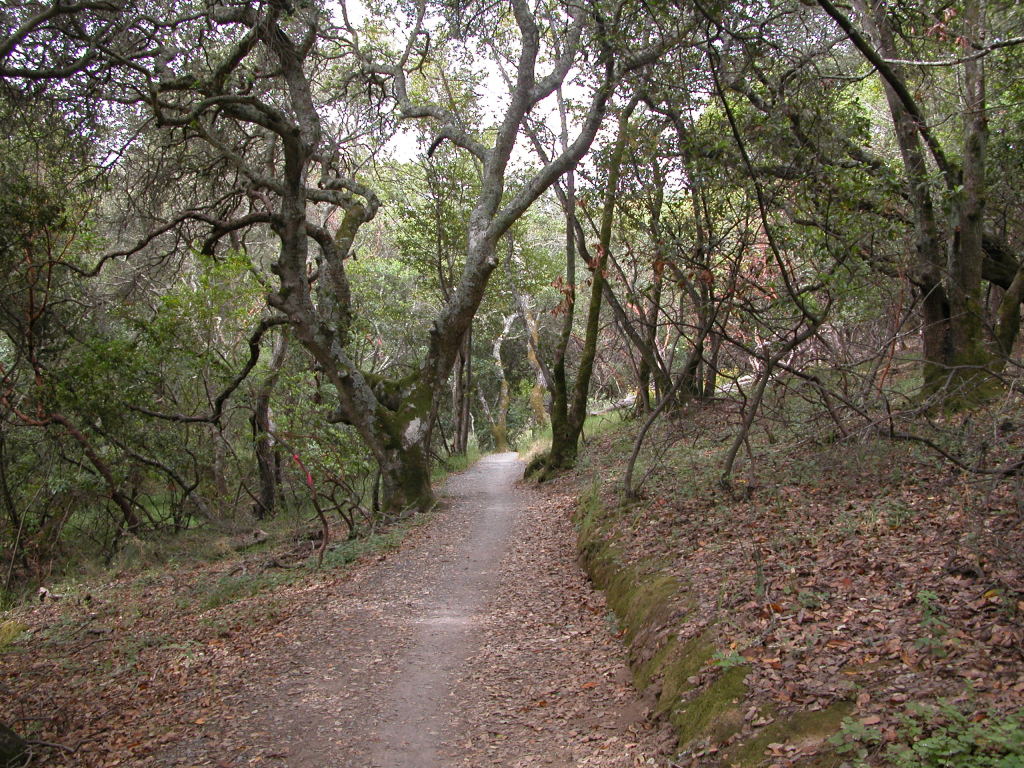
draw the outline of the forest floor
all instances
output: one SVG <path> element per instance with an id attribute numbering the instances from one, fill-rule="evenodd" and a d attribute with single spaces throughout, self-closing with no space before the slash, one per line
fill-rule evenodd
<path id="1" fill-rule="evenodd" d="M 734 477 L 721 484 L 722 461 L 743 415 L 733 401 L 696 404 L 660 421 L 648 437 L 635 476 L 643 479 L 638 500 L 623 499 L 623 474 L 639 425 L 638 419 L 592 435 L 574 474 L 556 481 L 548 494 L 563 486 L 590 538 L 603 544 L 619 570 L 647 576 L 653 590 L 672 583 L 670 610 L 633 640 L 632 660 L 648 696 L 661 697 L 656 709 L 675 720 L 680 736 L 673 766 L 793 766 L 878 765 L 920 768 L 991 765 L 1024 766 L 1024 485 L 1019 465 L 1024 451 L 1024 397 L 1012 391 L 999 401 L 970 413 L 938 414 L 895 426 L 932 442 L 890 440 L 876 430 L 842 436 L 825 416 L 798 421 L 790 403 L 755 423 Z M 937 453 L 936 446 L 959 458 L 964 470 Z"/>
<path id="2" fill-rule="evenodd" d="M 517 481 L 523 470 L 514 453 L 489 456 L 447 482 L 443 506 L 424 523 L 411 528 L 399 550 L 365 556 L 342 572 L 328 570 L 279 584 L 261 584 L 256 575 L 261 563 L 281 561 L 261 555 L 207 567 L 222 571 L 214 586 L 224 592 L 224 603 L 210 597 L 210 574 L 199 569 L 161 570 L 106 585 L 17 613 L 25 633 L 0 656 L 3 700 L 0 717 L 38 740 L 63 745 L 43 749 L 40 764 L 51 766 L 263 766 L 388 768 L 574 766 L 608 767 L 652 765 L 667 735 L 648 724 L 601 594 L 592 590 L 575 562 L 575 537 L 566 509 L 555 515 L 542 495 Z"/>
<path id="3" fill-rule="evenodd" d="M 641 455 L 641 498 L 625 503 L 620 483 L 639 422 L 593 424 L 576 470 L 540 487 L 517 481 L 523 465 L 510 454 L 485 457 L 468 471 L 450 478 L 439 509 L 394 532 L 332 546 L 321 569 L 312 569 L 309 530 L 204 564 L 194 560 L 128 572 L 111 581 L 61 587 L 63 599 L 19 608 L 0 619 L 0 719 L 36 741 L 40 765 L 64 768 L 309 767 L 416 768 L 701 766 L 725 765 L 826 766 L 864 757 L 870 765 L 946 766 L 892 750 L 956 749 L 975 755 L 1011 754 L 1006 765 L 1024 765 L 1024 476 L 959 471 L 923 445 L 875 438 L 838 440 L 826 429 L 763 421 L 751 433 L 747 457 L 727 488 L 718 483 L 722 457 L 740 414 L 734 404 L 720 402 L 687 409 L 658 423 Z M 679 608 L 631 640 L 632 675 L 618 622 L 576 565 L 576 522 L 608 542 L 622 568 L 674 585 Z M 1024 452 L 1023 398 L 1016 395 L 986 412 L 930 419 L 927 433 L 981 469 L 1014 466 Z M 831 714 L 830 730 L 845 722 L 839 744 L 786 728 Z M 678 656 L 679 679 L 651 673 L 651 664 Z M 647 686 L 639 699 L 632 680 Z"/>

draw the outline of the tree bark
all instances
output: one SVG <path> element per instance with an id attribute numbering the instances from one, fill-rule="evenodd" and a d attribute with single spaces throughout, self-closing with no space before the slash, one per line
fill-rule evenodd
<path id="1" fill-rule="evenodd" d="M 587 413 L 590 383 L 596 354 L 601 307 L 605 289 L 606 273 L 611 244 L 615 205 L 620 174 L 626 146 L 629 121 L 639 99 L 634 97 L 620 115 L 616 139 L 612 150 L 604 195 L 599 241 L 596 254 L 589 259 L 581 236 L 577 243 L 592 272 L 591 291 L 583 346 L 570 400 L 565 369 L 565 354 L 571 329 L 571 317 L 563 324 L 562 343 L 553 368 L 555 383 L 552 412 L 552 445 L 544 461 L 544 474 L 573 466 L 577 455 L 579 439 Z M 571 260 L 574 269 L 574 252 L 572 244 L 577 237 L 573 197 L 567 195 L 567 271 Z"/>
<path id="2" fill-rule="evenodd" d="M 22 518 L 15 505 L 11 490 L 7 472 L 8 460 L 6 436 L 4 432 L 4 425 L 0 423 L 0 497 L 12 531 L 18 531 L 22 526 Z M 15 551 L 17 554 L 18 543 L 15 542 Z"/>
<path id="3" fill-rule="evenodd" d="M 987 120 L 985 109 L 984 57 L 968 57 L 964 64 L 963 142 L 961 186 L 952 196 L 950 229 L 951 234 L 948 252 L 949 293 L 953 358 L 949 361 L 952 365 L 983 368 L 988 361 L 983 339 L 982 265 L 984 260 L 983 238 L 986 185 Z M 974 45 L 982 45 L 984 40 L 983 5 L 979 0 L 965 2 L 964 15 L 967 36 Z"/>
<path id="4" fill-rule="evenodd" d="M 496 452 L 506 452 L 510 450 L 510 446 L 508 438 L 508 413 L 510 402 L 510 390 L 501 355 L 501 347 L 508 336 L 516 316 L 510 314 L 504 318 L 502 331 L 495 341 L 492 348 L 492 356 L 499 379 L 499 394 L 491 425 L 491 431 L 494 439 Z"/>
<path id="5" fill-rule="evenodd" d="M 987 127 L 985 95 L 984 56 L 966 55 L 963 62 L 964 101 L 962 107 L 962 168 L 949 161 L 911 94 L 898 60 L 899 56 L 886 5 L 878 0 L 856 0 L 854 4 L 870 36 L 874 38 L 876 51 L 830 0 L 818 0 L 818 4 L 835 20 L 862 54 L 876 67 L 882 79 L 904 165 L 908 192 L 915 220 L 917 263 L 913 279 L 922 300 L 922 337 L 926 396 L 944 390 L 947 403 L 969 402 L 983 396 L 987 387 L 977 385 L 995 363 L 985 346 L 981 279 L 991 270 L 991 238 L 984 233 Z M 936 219 L 925 152 L 926 147 L 939 170 L 945 189 L 948 230 L 943 238 Z M 983 1 L 969 0 L 964 7 L 965 34 L 975 52 L 983 44 L 986 28 Z M 999 319 L 1014 326 L 996 331 L 1000 346 L 1019 332 L 1019 310 L 1002 313 Z"/>
<path id="6" fill-rule="evenodd" d="M 253 508 L 253 515 L 258 519 L 264 519 L 273 515 L 276 507 L 280 461 L 275 438 L 270 402 L 277 379 L 287 354 L 287 334 L 281 333 L 275 341 L 269 372 L 261 385 L 257 394 L 252 414 L 250 418 L 259 483 L 259 492 Z"/>
<path id="7" fill-rule="evenodd" d="M 424 511 L 433 505 L 434 499 L 430 481 L 430 463 L 423 443 L 416 435 L 416 431 L 422 426 L 414 421 L 409 427 L 409 437 L 400 437 L 398 445 L 391 445 L 385 449 L 384 460 L 380 465 L 381 479 L 381 492 L 384 502 L 382 510 L 387 518 L 402 519 L 420 511 Z"/>
<path id="8" fill-rule="evenodd" d="M 467 447 L 464 440 L 463 420 L 466 414 L 465 401 L 468 396 L 467 391 L 466 370 L 468 366 L 465 341 L 463 347 L 458 356 L 454 368 L 452 399 L 453 429 L 451 451 L 452 455 L 465 455 Z"/>
<path id="9" fill-rule="evenodd" d="M 460 416 L 459 420 L 460 428 L 459 441 L 460 453 L 464 455 L 468 450 L 469 437 L 472 428 L 471 398 L 473 386 L 472 323 L 465 334 L 463 358 L 465 362 L 465 380 L 463 388 L 463 394 L 460 404 Z"/>

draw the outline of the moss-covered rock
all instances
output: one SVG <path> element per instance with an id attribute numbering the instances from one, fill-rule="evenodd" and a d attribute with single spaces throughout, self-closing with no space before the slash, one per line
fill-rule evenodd
<path id="1" fill-rule="evenodd" d="M 666 570 L 663 563 L 648 561 L 632 564 L 625 563 L 619 550 L 604 538 L 601 524 L 605 516 L 599 506 L 591 500 L 577 520 L 579 534 L 578 545 L 579 561 L 595 585 L 606 593 L 608 604 L 615 613 L 625 634 L 627 642 L 632 643 L 643 628 L 660 626 L 675 611 L 686 610 L 687 596 L 684 586 L 677 578 Z"/>
<path id="2" fill-rule="evenodd" d="M 630 648 L 630 660 L 633 673 L 634 685 L 641 691 L 647 688 L 662 672 L 666 665 L 666 660 L 679 648 L 679 641 L 675 635 L 668 635 L 660 645 L 655 648 L 652 653 L 649 649 L 639 649 L 634 646 Z"/>
<path id="3" fill-rule="evenodd" d="M 658 671 L 661 677 L 661 688 L 655 715 L 669 714 L 680 706 L 681 698 L 694 687 L 688 680 L 703 669 L 714 653 L 714 646 L 710 639 L 710 633 L 706 633 L 676 648 L 674 652 L 665 658 Z"/>
<path id="4" fill-rule="evenodd" d="M 742 702 L 748 692 L 744 680 L 749 670 L 745 665 L 728 669 L 704 690 L 686 702 L 670 708 L 669 718 L 677 730 L 680 749 L 695 740 L 705 740 L 714 744 L 721 743 L 739 731 L 743 724 Z"/>

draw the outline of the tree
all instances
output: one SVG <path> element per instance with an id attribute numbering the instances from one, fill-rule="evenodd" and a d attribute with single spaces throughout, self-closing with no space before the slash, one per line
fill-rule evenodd
<path id="1" fill-rule="evenodd" d="M 819 4 L 881 76 L 905 172 L 907 194 L 913 213 L 917 259 L 913 279 L 922 301 L 923 327 L 922 331 L 926 393 L 950 388 L 952 401 L 964 397 L 964 387 L 973 388 L 968 400 L 978 393 L 978 377 L 983 371 L 1000 369 L 1019 332 L 1021 300 L 1024 296 L 1024 277 L 1019 266 L 998 308 L 993 346 L 986 348 L 982 279 L 984 274 L 987 182 L 988 107 L 986 99 L 985 58 L 1009 41 L 988 42 L 990 17 L 1017 11 L 990 10 L 985 2 L 967 0 L 960 9 L 950 5 L 942 19 L 932 20 L 922 8 L 909 10 L 936 41 L 955 40 L 963 55 L 946 62 L 906 60 L 898 46 L 897 21 L 882 3 L 855 2 L 861 30 L 829 0 L 819 0 Z M 945 143 L 933 121 L 929 120 L 919 99 L 913 95 L 908 68 L 937 64 L 961 69 L 963 88 L 957 104 L 950 108 L 960 121 L 960 129 Z M 941 184 L 933 185 L 929 162 L 937 168 Z M 945 146 L 959 142 L 959 158 Z"/>
<path id="2" fill-rule="evenodd" d="M 417 8 L 404 52 L 391 59 L 360 36 L 353 27 L 332 27 L 325 9 L 272 2 L 262 9 L 233 5 L 197 12 L 185 5 L 156 24 L 139 12 L 133 28 L 140 43 L 119 61 L 126 81 L 118 100 L 143 113 L 162 131 L 156 150 L 168 158 L 182 155 L 210 181 L 211 199 L 175 212 L 169 225 L 152 228 L 130 252 L 139 252 L 169 230 L 200 232 L 204 251 L 213 252 L 221 241 L 259 227 L 271 231 L 280 246 L 270 268 L 280 281 L 267 300 L 294 327 L 296 336 L 332 384 L 338 401 L 337 418 L 355 429 L 380 465 L 387 508 L 394 514 L 432 504 L 428 465 L 431 428 L 437 402 L 497 262 L 497 240 L 561 174 L 578 162 L 592 141 L 621 70 L 635 69 L 656 55 L 656 47 L 617 66 L 614 52 L 598 40 L 598 76 L 578 137 L 559 155 L 513 190 L 506 190 L 506 171 L 525 117 L 562 82 L 581 55 L 581 40 L 590 19 L 579 9 L 540 22 L 527 4 L 516 0 L 508 20 L 519 35 L 514 88 L 489 146 L 462 127 L 458 116 L 438 106 L 417 102 L 410 94 L 409 79 L 426 57 L 426 5 Z M 389 94 L 403 118 L 432 120 L 437 143 L 446 139 L 473 155 L 482 167 L 481 189 L 467 223 L 467 251 L 464 272 L 428 331 L 425 353 L 413 372 L 394 378 L 377 377 L 356 366 L 350 350 L 354 308 L 346 267 L 358 230 L 378 213 L 379 197 L 349 171 L 361 162 L 346 127 L 367 136 L 374 109 L 351 94 L 354 83 L 363 83 L 370 99 Z M 550 34 L 563 42 L 546 76 L 536 72 Z M 338 68 L 349 89 L 325 90 L 324 73 Z M 185 49 L 183 39 L 201 44 Z"/>
<path id="3" fill-rule="evenodd" d="M 0 167 L 3 195 L 0 199 L 0 266 L 5 274 L 0 322 L 0 402 L 6 424 L 57 433 L 73 442 L 122 514 L 128 530 L 139 528 L 140 519 L 109 462 L 76 411 L 72 398 L 65 397 L 60 374 L 63 368 L 74 367 L 73 357 L 66 354 L 64 338 L 76 326 L 78 318 L 66 306 L 71 276 L 68 266 L 81 256 L 83 234 L 80 222 L 82 200 L 73 199 L 78 175 L 73 165 L 87 150 L 87 144 L 77 140 L 67 124 L 44 107 L 52 122 L 49 134 L 32 129 L 8 131 L 9 150 Z M 24 523 L 14 505 L 5 470 L 5 503 L 12 528 L 23 531 Z M 58 518 L 38 543 L 41 549 L 51 547 L 63 524 Z M 24 545 L 20 535 L 14 549 Z M 4 102 L 5 111 L 13 105 Z"/>
<path id="4" fill-rule="evenodd" d="M 586 418 L 592 372 L 596 355 L 601 311 L 605 288 L 619 178 L 626 150 L 629 122 L 637 101 L 634 97 L 620 112 L 616 137 L 610 152 L 606 181 L 603 188 L 599 238 L 595 253 L 591 255 L 586 249 L 582 229 L 578 229 L 574 195 L 570 189 L 563 199 L 567 222 L 566 237 L 567 284 L 562 331 L 551 368 L 552 390 L 551 420 L 552 444 L 547 454 L 541 457 L 527 470 L 532 472 L 542 468 L 542 478 L 553 471 L 574 466 L 580 435 Z M 575 311 L 575 248 L 581 248 L 581 254 L 592 276 L 583 343 L 574 384 L 570 387 L 567 374 L 566 357 Z"/>
<path id="5" fill-rule="evenodd" d="M 421 152 L 414 162 L 406 164 L 400 172 L 401 184 L 395 185 L 394 202 L 386 216 L 401 259 L 413 268 L 433 293 L 431 299 L 434 310 L 451 299 L 452 290 L 464 266 L 467 249 L 465 225 L 479 191 L 479 167 L 472 157 L 449 145 L 437 147 L 428 155 L 427 150 L 432 137 L 423 132 L 418 142 Z M 459 455 L 466 453 L 470 430 L 473 380 L 472 331 L 469 331 L 456 357 L 452 387 L 451 422 L 451 453 Z"/>

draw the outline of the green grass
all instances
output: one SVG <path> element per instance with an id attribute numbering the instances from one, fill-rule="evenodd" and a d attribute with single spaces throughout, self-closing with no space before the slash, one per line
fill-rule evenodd
<path id="1" fill-rule="evenodd" d="M 395 550 L 400 546 L 412 525 L 421 524 L 420 517 L 414 523 L 408 522 L 397 526 L 388 531 L 345 541 L 328 550 L 325 555 L 323 565 L 327 568 L 333 568 L 348 565 L 365 555 L 381 553 Z"/>
<path id="2" fill-rule="evenodd" d="M 631 411 L 624 409 L 617 410 L 595 415 L 588 415 L 584 423 L 583 432 L 584 440 L 588 440 L 616 429 L 625 422 L 628 421 L 628 417 Z"/>
<path id="3" fill-rule="evenodd" d="M 525 446 L 519 453 L 521 459 L 528 464 L 535 458 L 549 450 L 552 442 L 552 431 L 549 422 L 544 427 L 532 430 L 528 436 L 521 439 Z"/>
<path id="4" fill-rule="evenodd" d="M 466 453 L 461 455 L 457 454 L 451 455 L 433 463 L 431 471 L 431 478 L 432 484 L 441 484 L 449 475 L 466 470 L 482 457 L 482 453 L 478 443 L 474 438 L 468 444 Z"/>
<path id="5" fill-rule="evenodd" d="M 9 646 L 15 643 L 28 628 L 27 625 L 15 620 L 0 621 L 0 652 L 2 652 Z"/>

